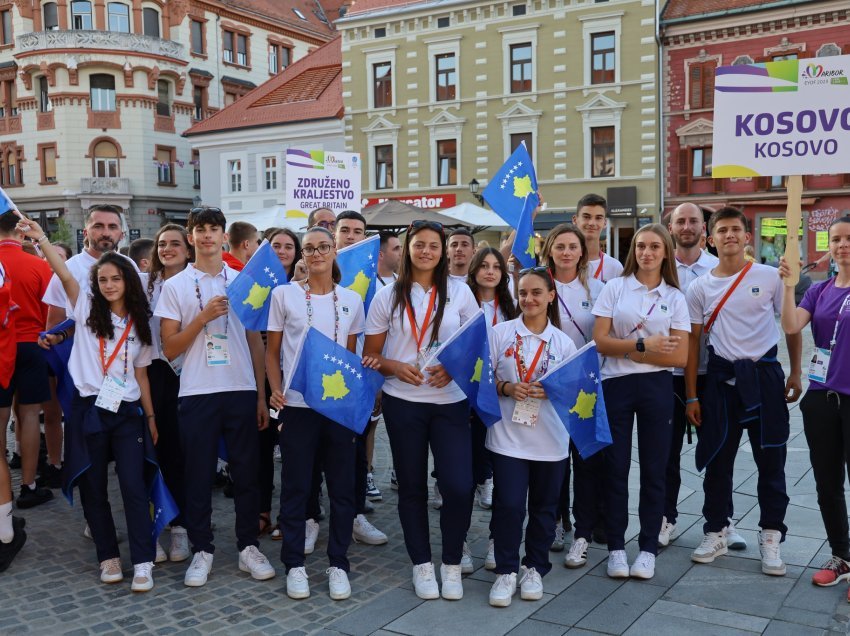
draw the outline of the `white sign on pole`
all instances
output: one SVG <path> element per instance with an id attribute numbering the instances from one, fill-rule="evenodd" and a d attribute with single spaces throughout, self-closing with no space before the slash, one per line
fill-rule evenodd
<path id="1" fill-rule="evenodd" d="M 361 164 L 359 154 L 333 151 L 286 149 L 286 199 L 287 215 L 306 215 L 314 209 L 322 207 L 330 208 L 336 215 L 345 210 L 361 211 Z"/>
<path id="2" fill-rule="evenodd" d="M 716 70 L 715 91 L 712 177 L 716 178 L 822 174 L 832 174 L 850 171 L 850 56 L 827 57 L 722 67 Z"/>

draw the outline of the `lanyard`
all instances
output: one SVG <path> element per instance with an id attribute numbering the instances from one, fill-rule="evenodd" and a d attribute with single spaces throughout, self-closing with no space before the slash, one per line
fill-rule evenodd
<path id="1" fill-rule="evenodd" d="M 657 304 L 657 301 L 653 303 L 645 317 L 641 319 L 638 323 L 627 335 L 627 337 L 631 335 L 640 329 L 644 327 L 646 322 L 652 313 Z"/>
<path id="2" fill-rule="evenodd" d="M 841 317 L 845 307 L 850 306 L 850 293 L 844 299 L 839 309 L 834 327 L 833 333 L 830 342 L 830 352 L 832 352 L 837 341 L 837 333 Z"/>
<path id="3" fill-rule="evenodd" d="M 522 353 L 522 337 L 515 331 L 516 345 L 514 349 L 514 354 L 519 380 L 524 383 L 530 383 L 534 371 L 545 348 L 548 352 L 549 343 L 545 341 L 541 340 L 530 367 L 526 368 Z M 545 373 L 548 367 L 548 354 L 540 373 L 541 377 Z"/>
<path id="4" fill-rule="evenodd" d="M 600 278 L 602 273 L 604 261 L 605 254 L 600 251 L 600 261 L 598 266 L 593 276 L 593 278 L 602 280 L 602 282 L 606 282 Z"/>
<path id="5" fill-rule="evenodd" d="M 194 279 L 196 295 L 199 305 L 200 311 L 203 311 L 204 308 L 198 279 L 196 275 Z M 228 312 L 225 316 L 225 323 L 224 336 L 226 337 L 228 333 L 229 319 L 229 308 Z M 224 266 L 222 269 L 224 277 L 225 289 L 227 286 L 227 270 Z M 207 324 L 205 323 L 203 327 L 204 334 L 208 336 Z"/>
<path id="6" fill-rule="evenodd" d="M 417 327 L 412 309 L 409 302 L 406 306 L 406 310 L 411 329 L 412 334 L 417 347 L 417 352 L 421 352 L 422 343 L 426 332 L 428 328 L 430 319 L 434 308 L 437 292 L 436 285 L 431 288 L 431 295 L 421 330 L 417 336 Z"/>
<path id="7" fill-rule="evenodd" d="M 103 374 L 105 378 L 109 370 L 123 344 L 124 348 L 124 366 L 123 370 L 124 382 L 126 384 L 128 368 L 128 349 L 129 345 L 128 336 L 133 324 L 132 318 L 127 322 L 123 332 L 107 362 L 105 355 L 106 343 L 104 337 L 99 337 L 100 357 Z"/>
<path id="8" fill-rule="evenodd" d="M 339 319 L 338 298 L 336 290 L 336 286 L 334 283 L 333 288 L 334 321 L 334 342 L 337 342 L 340 321 Z M 309 282 L 305 281 L 304 285 L 307 314 L 308 328 L 312 325 L 313 313 L 313 309 L 311 301 L 311 292 Z"/>
<path id="9" fill-rule="evenodd" d="M 574 318 L 568 307 L 558 292 L 556 291 L 557 296 L 562 308 L 566 311 L 569 319 L 573 325 L 578 331 L 586 343 L 588 342 L 588 339 L 584 332 L 578 324 Z"/>

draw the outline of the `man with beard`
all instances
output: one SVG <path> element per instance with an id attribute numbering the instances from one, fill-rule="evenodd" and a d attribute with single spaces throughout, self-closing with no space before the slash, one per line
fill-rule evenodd
<path id="1" fill-rule="evenodd" d="M 470 231 L 465 228 L 458 228 L 450 232 L 447 242 L 447 251 L 449 262 L 449 276 L 465 283 L 467 282 L 468 270 L 475 251 L 475 245 L 473 237 Z"/>

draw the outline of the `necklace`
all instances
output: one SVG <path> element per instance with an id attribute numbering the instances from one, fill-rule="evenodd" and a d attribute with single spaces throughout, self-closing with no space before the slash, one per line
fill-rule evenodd
<path id="1" fill-rule="evenodd" d="M 308 278 L 304 283 L 305 297 L 307 312 L 307 319 L 308 327 L 312 326 L 313 317 L 312 296 Z M 340 322 L 339 318 L 338 299 L 335 283 L 332 288 L 334 311 L 334 342 L 337 342 Z"/>

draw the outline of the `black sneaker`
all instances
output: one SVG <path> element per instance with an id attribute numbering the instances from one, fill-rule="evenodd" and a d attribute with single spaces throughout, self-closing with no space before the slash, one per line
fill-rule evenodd
<path id="1" fill-rule="evenodd" d="M 37 486 L 35 489 L 31 489 L 25 485 L 21 485 L 20 494 L 16 502 L 18 508 L 23 509 L 31 508 L 45 503 L 53 498 L 53 492 L 47 488 Z"/>
<path id="2" fill-rule="evenodd" d="M 25 520 L 18 517 L 13 517 L 13 540 L 9 543 L 4 543 L 0 542 L 0 572 L 4 572 L 11 564 L 14 558 L 26 542 L 27 536 L 24 530 Z"/>
<path id="3" fill-rule="evenodd" d="M 42 486 L 51 489 L 58 489 L 62 487 L 62 468 L 57 468 L 51 464 L 48 463 L 41 472 L 40 476 L 36 481 L 37 486 Z"/>
<path id="4" fill-rule="evenodd" d="M 13 451 L 11 458 L 8 463 L 10 469 L 21 469 L 21 456 L 17 453 Z"/>

